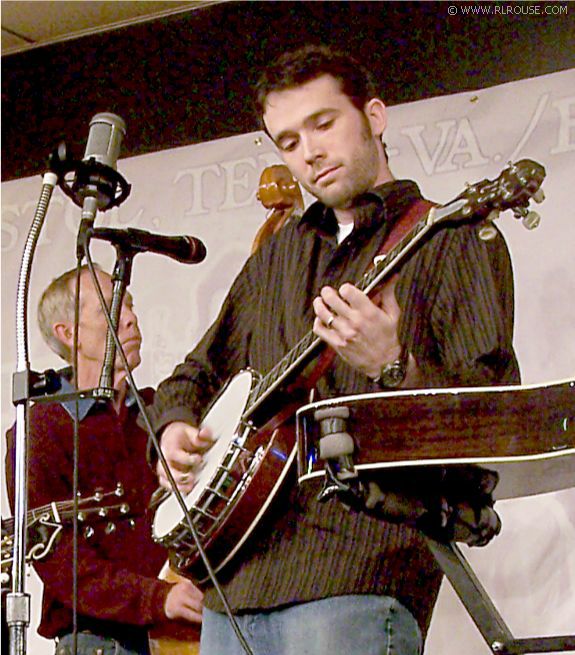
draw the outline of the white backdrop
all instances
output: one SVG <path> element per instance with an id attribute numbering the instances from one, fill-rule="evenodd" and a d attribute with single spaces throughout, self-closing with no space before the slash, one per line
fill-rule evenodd
<path id="1" fill-rule="evenodd" d="M 459 193 L 467 182 L 496 177 L 507 161 L 530 157 L 547 167 L 546 200 L 540 207 L 541 226 L 530 233 L 507 211 L 498 223 L 508 239 L 516 277 L 516 347 L 525 384 L 575 377 L 575 219 L 571 197 L 575 168 L 575 69 L 478 91 L 426 100 L 390 108 L 387 140 L 394 175 L 418 180 L 426 196 L 443 203 Z M 166 234 L 191 234 L 204 240 L 209 256 L 200 265 L 186 266 L 156 255 L 142 254 L 135 258 L 131 287 L 144 336 L 143 362 L 135 375 L 139 383 L 156 385 L 192 347 L 215 316 L 225 292 L 249 252 L 254 234 L 265 218 L 265 210 L 254 197 L 261 169 L 280 160 L 264 133 L 252 134 L 121 160 L 118 167 L 133 186 L 130 198 L 120 207 L 97 217 L 96 226 L 135 227 Z M 485 548 L 465 551 L 516 637 L 575 633 L 575 490 L 497 503 L 503 522 L 503 533 Z M 40 176 L 2 183 L 2 431 L 15 420 L 10 391 L 15 362 L 14 309 L 19 262 L 41 187 Z M 39 295 L 50 280 L 75 263 L 75 242 L 80 210 L 58 190 L 54 193 L 33 266 L 30 301 L 31 312 L 30 357 L 33 370 L 40 370 L 61 364 L 44 346 L 35 324 L 35 309 Z M 426 648 L 426 655 L 482 655 L 490 652 L 448 585 L 444 584 Z M 29 580 L 34 615 L 29 633 L 30 654 L 52 653 L 50 643 L 35 635 L 41 587 L 34 573 Z M 93 242 L 93 257 L 110 270 L 114 261 L 114 250 L 106 244 Z M 3 493 L 2 514 L 7 516 L 8 507 Z M 47 154 L 55 144 L 46 144 Z"/>

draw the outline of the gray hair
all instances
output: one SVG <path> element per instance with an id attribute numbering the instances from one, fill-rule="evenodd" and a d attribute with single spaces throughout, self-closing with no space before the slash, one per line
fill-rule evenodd
<path id="1" fill-rule="evenodd" d="M 70 322 L 74 320 L 76 267 L 64 273 L 52 281 L 42 294 L 38 306 L 38 324 L 43 338 L 52 351 L 69 363 L 72 359 L 72 353 L 69 347 L 56 337 L 53 331 L 53 326 L 60 322 Z M 81 276 L 90 271 L 87 265 L 83 265 L 80 269 Z M 101 266 L 95 265 L 96 271 L 102 271 Z"/>

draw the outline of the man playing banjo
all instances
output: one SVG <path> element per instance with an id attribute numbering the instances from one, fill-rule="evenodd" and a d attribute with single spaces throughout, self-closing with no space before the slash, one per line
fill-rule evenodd
<path id="1" fill-rule="evenodd" d="M 248 367 L 267 375 L 313 325 L 313 333 L 338 355 L 315 385 L 321 399 L 393 389 L 518 383 L 519 371 L 513 348 L 513 279 L 508 251 L 501 235 L 484 242 L 470 223 L 438 230 L 410 255 L 374 301 L 356 286 L 392 229 L 422 196 L 415 182 L 393 178 L 381 139 L 387 124 L 386 109 L 369 74 L 350 57 L 321 47 L 307 47 L 279 58 L 263 73 L 257 88 L 257 102 L 264 126 L 293 175 L 317 199 L 298 220 L 289 222 L 250 257 L 234 282 L 219 315 L 199 344 L 159 387 L 153 406 L 154 429 L 161 435 L 162 448 L 179 488 L 189 493 L 200 480 L 202 458 L 209 458 L 215 430 L 201 418 L 227 380 Z M 311 483 L 306 488 L 292 488 L 278 498 L 265 522 L 221 573 L 221 583 L 237 621 L 257 654 L 366 655 L 420 655 L 442 576 L 418 529 L 345 509 L 337 501 L 317 502 L 318 485 Z M 201 651 L 204 655 L 239 655 L 243 651 L 212 588 L 206 589 Z M 275 393 L 276 412 L 290 400 L 289 393 Z M 158 467 L 161 484 L 167 486 L 165 473 Z"/>

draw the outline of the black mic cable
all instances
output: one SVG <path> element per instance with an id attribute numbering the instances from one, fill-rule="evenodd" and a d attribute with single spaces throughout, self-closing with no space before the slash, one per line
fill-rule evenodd
<path id="1" fill-rule="evenodd" d="M 255 655 L 247 642 L 233 614 L 227 598 L 216 576 L 215 572 L 203 547 L 184 499 L 179 490 L 163 454 L 157 437 L 154 432 L 144 403 L 138 391 L 120 341 L 114 327 L 96 272 L 89 250 L 88 243 L 84 239 L 84 254 L 110 333 L 114 340 L 117 352 L 126 371 L 128 383 L 133 393 L 148 434 L 168 479 L 172 490 L 182 511 L 188 528 L 192 536 L 208 575 L 222 602 L 225 612 L 242 647 L 247 655 Z"/>

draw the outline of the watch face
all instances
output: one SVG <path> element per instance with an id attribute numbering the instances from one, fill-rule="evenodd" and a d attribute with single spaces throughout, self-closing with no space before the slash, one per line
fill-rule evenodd
<path id="1" fill-rule="evenodd" d="M 384 367 L 381 372 L 380 381 L 384 387 L 393 388 L 399 386 L 404 380 L 406 371 L 402 361 L 396 361 Z"/>

